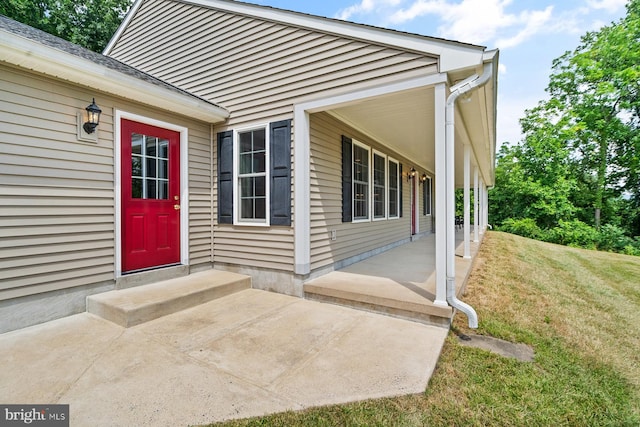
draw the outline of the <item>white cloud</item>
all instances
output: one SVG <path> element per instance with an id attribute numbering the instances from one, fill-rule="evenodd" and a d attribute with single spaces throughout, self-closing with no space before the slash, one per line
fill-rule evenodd
<path id="1" fill-rule="evenodd" d="M 504 75 L 508 74 L 507 73 L 507 66 L 501 63 L 498 66 L 498 70 L 499 74 Z"/>
<path id="2" fill-rule="evenodd" d="M 628 0 L 588 0 L 587 3 L 590 8 L 597 10 L 604 10 L 610 13 L 615 13 L 622 9 L 627 4 Z"/>
<path id="3" fill-rule="evenodd" d="M 506 38 L 498 38 L 495 43 L 500 48 L 507 48 L 516 46 L 529 39 L 543 30 L 550 21 L 552 16 L 553 7 L 549 6 L 544 11 L 534 11 L 532 12 L 526 11 L 520 14 L 518 21 L 518 24 L 525 23 L 524 27 L 514 35 Z"/>
<path id="4" fill-rule="evenodd" d="M 339 19 L 345 20 L 349 20 L 353 15 L 370 13 L 379 11 L 385 8 L 398 6 L 403 0 L 361 0 L 361 2 L 357 4 L 353 5 L 341 10 L 337 13 L 335 17 Z"/>
<path id="5" fill-rule="evenodd" d="M 396 28 L 416 22 L 420 22 L 420 18 L 434 18 L 437 23 L 437 35 L 444 38 L 505 49 L 517 46 L 539 34 L 583 34 L 586 30 L 599 29 L 598 23 L 584 23 L 591 17 L 620 12 L 629 0 L 584 0 L 583 6 L 568 8 L 560 5 L 559 0 L 550 0 L 543 2 L 540 9 L 523 9 L 519 2 L 511 0 L 359 0 L 359 2 L 339 11 L 336 17 L 342 19 L 352 19 L 356 17 L 363 22 L 371 22 L 375 25 L 390 26 Z M 548 4 L 557 3 L 556 7 Z"/>
<path id="6" fill-rule="evenodd" d="M 390 16 L 390 22 L 394 24 L 401 24 L 429 14 L 435 15 L 442 21 L 438 29 L 440 37 L 478 44 L 482 44 L 497 39 L 494 44 L 500 48 L 513 47 L 530 38 L 541 30 L 551 19 L 554 6 L 549 6 L 542 10 L 524 10 L 517 14 L 509 13 L 506 10 L 513 0 L 463 0 L 459 3 L 443 0 L 415 0 L 409 7 L 399 10 Z"/>

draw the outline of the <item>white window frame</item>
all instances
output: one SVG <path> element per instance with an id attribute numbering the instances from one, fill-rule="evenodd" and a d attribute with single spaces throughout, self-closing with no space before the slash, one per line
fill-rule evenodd
<path id="1" fill-rule="evenodd" d="M 359 142 L 354 139 L 352 141 L 352 160 L 351 164 L 352 172 L 352 222 L 355 223 L 370 222 L 372 217 L 371 201 L 372 197 L 371 172 L 371 148 L 367 145 Z M 356 146 L 367 151 L 367 164 L 368 170 L 366 175 L 367 181 L 367 198 L 366 202 L 367 210 L 367 218 L 356 218 L 355 199 L 356 192 L 355 187 L 356 183 L 355 176 L 353 169 L 355 162 L 355 150 Z"/>
<path id="2" fill-rule="evenodd" d="M 400 175 L 400 162 L 391 156 L 387 156 L 387 209 L 388 219 L 400 219 L 400 202 L 401 204 L 400 195 L 400 179 L 402 178 Z M 392 162 L 396 164 L 396 216 L 390 216 L 389 205 L 391 198 L 390 193 L 391 189 L 388 183 L 389 171 L 388 162 Z"/>
<path id="3" fill-rule="evenodd" d="M 427 211 L 425 207 L 425 209 L 426 213 L 422 216 L 432 216 L 433 206 L 433 194 L 432 177 L 428 176 L 427 175 L 427 179 L 423 182 L 423 185 L 428 185 L 429 191 L 429 208 Z M 427 201 L 426 196 L 424 202 L 422 203 L 426 203 Z M 423 188 L 423 195 L 425 190 Z"/>
<path id="4" fill-rule="evenodd" d="M 382 152 L 374 149 L 372 149 L 371 160 L 371 207 L 371 217 L 373 221 L 380 221 L 389 219 L 388 218 L 388 156 Z M 376 217 L 375 212 L 375 202 L 374 198 L 375 192 L 375 187 L 374 189 L 375 181 L 374 177 L 375 171 L 375 163 L 374 161 L 376 156 L 381 157 L 384 161 L 384 176 L 383 180 L 384 208 L 384 212 L 382 217 Z"/>
<path id="5" fill-rule="evenodd" d="M 270 226 L 270 144 L 269 123 L 265 124 L 260 124 L 234 129 L 233 142 L 234 167 L 233 168 L 233 199 L 234 203 L 233 216 L 233 223 L 236 225 L 266 227 Z M 252 176 L 264 176 L 266 181 L 265 184 L 265 219 L 242 219 L 241 216 L 240 172 L 240 134 L 258 130 L 265 130 L 265 172 L 258 174 L 248 174 Z"/>

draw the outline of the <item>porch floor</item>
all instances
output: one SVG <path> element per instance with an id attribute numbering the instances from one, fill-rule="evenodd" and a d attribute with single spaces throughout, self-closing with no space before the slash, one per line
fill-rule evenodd
<path id="1" fill-rule="evenodd" d="M 453 308 L 434 305 L 435 295 L 435 234 L 431 234 L 414 241 L 403 245 L 307 282 L 304 286 L 305 298 L 325 302 L 356 308 L 438 326 L 448 327 L 454 314 Z M 456 277 L 457 295 L 462 295 L 474 260 L 481 243 L 471 241 L 471 259 L 463 259 L 463 230 L 457 230 L 456 235 Z"/>

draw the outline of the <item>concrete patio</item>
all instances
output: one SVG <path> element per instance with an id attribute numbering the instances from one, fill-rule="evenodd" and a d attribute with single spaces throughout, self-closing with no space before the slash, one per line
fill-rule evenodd
<path id="1" fill-rule="evenodd" d="M 70 404 L 71 425 L 120 426 L 192 425 L 336 403 L 423 392 L 435 367 L 448 331 L 447 327 L 430 325 L 401 313 L 400 318 L 374 313 L 390 301 L 401 308 L 428 306 L 433 292 L 428 252 L 433 246 L 432 237 L 428 236 L 333 273 L 334 292 L 341 292 L 348 285 L 352 295 L 369 295 L 371 306 L 360 306 L 361 310 L 251 289 L 239 289 L 230 294 L 220 294 L 211 301 L 126 328 L 89 313 L 85 313 L 0 335 L 0 403 Z M 471 269 L 471 261 L 457 257 L 459 285 Z M 443 325 L 451 321 L 449 312 Z M 352 304 L 334 300 L 343 306 Z"/>

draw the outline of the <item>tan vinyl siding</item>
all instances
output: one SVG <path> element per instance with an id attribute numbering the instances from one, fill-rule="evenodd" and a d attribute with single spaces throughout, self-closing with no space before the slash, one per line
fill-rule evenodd
<path id="1" fill-rule="evenodd" d="M 436 59 L 422 55 L 339 36 L 238 15 L 169 0 L 151 0 L 144 3 L 112 51 L 111 56 L 223 106 L 231 112 L 229 127 L 282 117 L 291 118 L 294 103 L 321 95 L 328 96 L 436 72 Z M 149 31 L 149 28 L 162 28 L 162 31 Z"/>
<path id="2" fill-rule="evenodd" d="M 213 259 L 214 263 L 230 264 L 292 272 L 294 264 L 293 254 L 294 248 L 294 240 L 293 227 L 233 226 L 235 225 L 218 224 L 217 219 L 217 179 L 215 179 L 213 188 L 214 206 L 213 212 L 214 232 Z M 217 174 L 217 150 L 214 150 L 214 174 Z M 218 144 L 216 139 L 214 145 Z"/>
<path id="3" fill-rule="evenodd" d="M 189 124 L 189 241 L 190 247 L 189 262 L 191 266 L 212 263 L 212 201 L 211 197 L 212 179 L 211 162 L 212 150 L 210 133 L 211 129 L 209 125 L 201 124 Z"/>
<path id="4" fill-rule="evenodd" d="M 277 270 L 292 271 L 293 267 L 293 231 L 289 228 L 276 227 L 261 229 L 257 227 L 221 226 L 215 228 L 214 251 L 214 263 L 232 264 L 250 267 L 265 268 Z"/>
<path id="5" fill-rule="evenodd" d="M 320 96 L 325 97 L 437 72 L 436 58 L 335 35 L 287 25 L 169 0 L 151 0 L 144 2 L 110 54 L 115 58 L 227 108 L 231 115 L 224 127 L 216 127 L 215 132 L 293 118 L 293 104 Z M 216 225 L 214 231 L 214 262 L 252 266 L 293 272 L 294 264 L 293 229 L 284 227 L 239 227 Z M 317 225 L 323 221 L 333 221 L 335 216 L 335 196 L 340 200 L 335 187 L 328 186 L 322 196 L 312 193 L 311 208 L 313 224 L 311 240 L 319 240 Z M 339 244 L 336 254 L 326 255 L 323 262 L 329 257 L 343 257 L 358 252 L 356 247 L 349 249 Z M 339 168 L 339 162 L 334 164 L 335 156 L 327 155 L 325 168 Z M 381 235 L 369 244 L 373 247 L 378 242 L 392 240 L 393 231 L 387 236 Z M 217 201 L 217 188 L 214 180 L 213 198 Z M 214 177 L 217 159 L 214 151 Z M 317 250 L 312 246 L 312 259 Z M 148 31 L 159 27 L 163 31 Z M 295 165 L 291 177 L 295 180 Z M 366 230 L 367 225 L 360 225 L 361 230 Z M 217 214 L 214 208 L 214 223 Z"/>
<path id="6" fill-rule="evenodd" d="M 0 91 L 3 95 L 0 101 L 0 300 L 96 283 L 113 282 L 115 268 L 114 113 L 117 109 L 189 128 L 190 246 L 190 265 L 207 264 L 212 262 L 211 142 L 210 125 L 120 100 L 86 89 L 0 64 Z M 77 113 L 82 112 L 93 96 L 103 111 L 98 131 L 98 143 L 77 140 Z"/>
<path id="7" fill-rule="evenodd" d="M 348 126 L 326 113 L 312 114 L 310 119 L 311 137 L 311 268 L 313 270 L 331 265 L 336 262 L 406 239 L 410 238 L 410 186 L 402 176 L 403 216 L 398 219 L 379 220 L 359 223 L 342 223 L 341 168 L 341 136 L 346 135 L 393 158 L 403 164 L 403 171 L 405 175 L 410 163 L 407 159 Z M 336 241 L 331 240 L 332 229 L 336 231 Z"/>
<path id="8" fill-rule="evenodd" d="M 46 80 L 0 65 L 0 91 L 4 94 L 0 106 L 0 227 L 0 299 L 4 299 L 53 290 L 112 280 L 114 275 L 114 230 L 113 155 L 112 134 L 107 126 L 101 126 L 98 144 L 77 141 L 77 113 L 82 102 L 89 104 L 91 96 L 63 85 L 53 84 Z M 105 116 L 105 123 L 111 121 Z"/>

